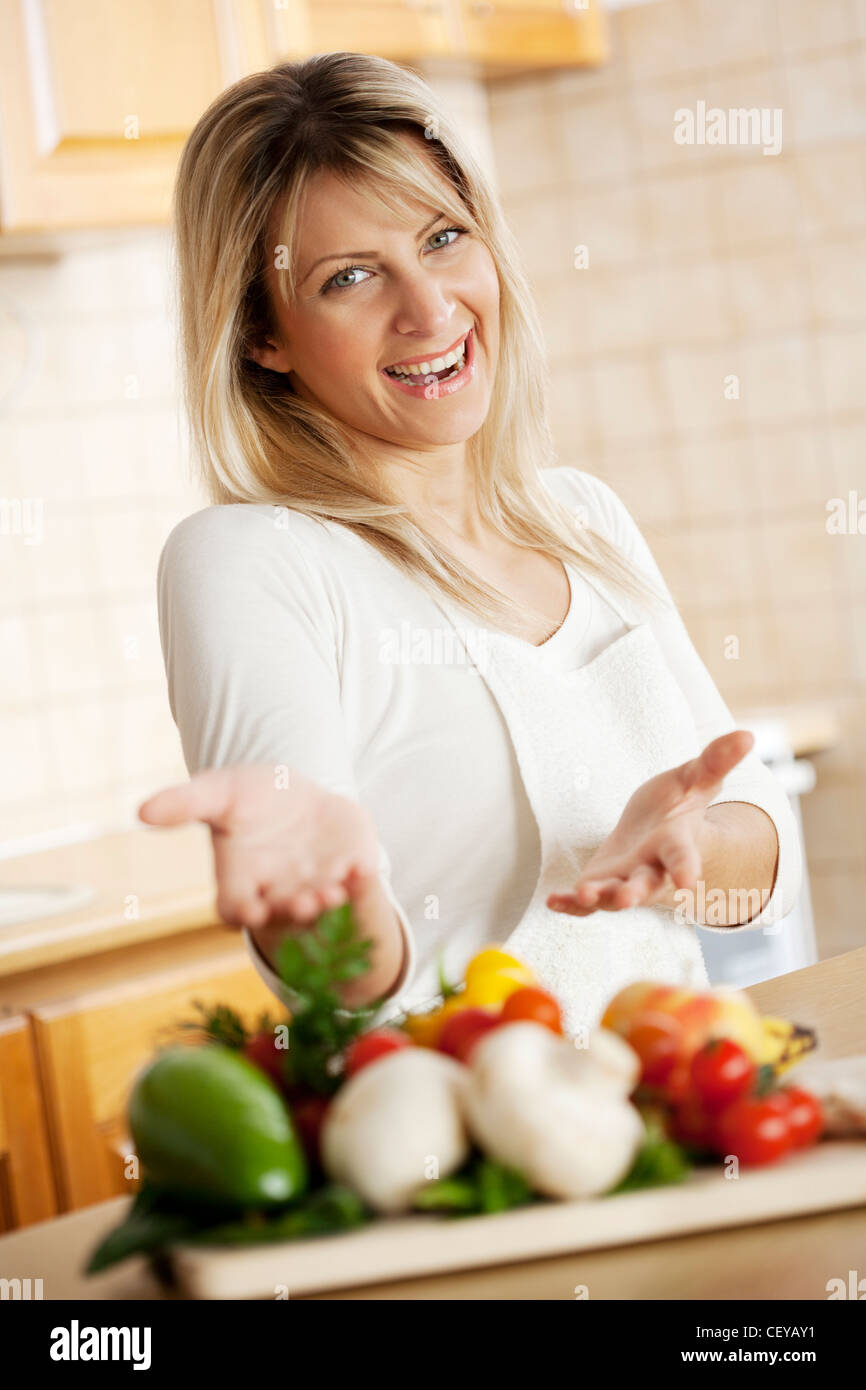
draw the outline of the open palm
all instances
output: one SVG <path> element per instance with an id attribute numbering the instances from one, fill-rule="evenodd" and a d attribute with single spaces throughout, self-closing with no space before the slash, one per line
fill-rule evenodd
<path id="1" fill-rule="evenodd" d="M 712 740 L 697 757 L 648 780 L 633 793 L 614 829 L 593 854 L 572 889 L 548 896 L 548 908 L 581 917 L 600 910 L 615 911 L 641 904 L 650 905 L 666 895 L 672 887 L 688 890 L 694 886 L 702 870 L 701 835 L 707 805 L 719 794 L 724 777 L 754 746 L 754 736 L 746 730 L 736 730 Z"/>

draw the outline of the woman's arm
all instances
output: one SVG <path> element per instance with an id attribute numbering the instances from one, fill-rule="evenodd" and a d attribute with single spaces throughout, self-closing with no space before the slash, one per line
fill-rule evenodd
<path id="1" fill-rule="evenodd" d="M 698 839 L 702 868 L 696 888 L 688 890 L 672 887 L 658 899 L 657 905 L 674 909 L 675 915 L 694 924 L 715 926 L 726 927 L 742 925 L 754 919 L 768 905 L 775 882 L 778 864 L 778 837 L 773 820 L 760 807 L 744 802 L 724 802 L 710 805 L 705 812 Z"/>
<path id="2" fill-rule="evenodd" d="M 270 879 L 290 868 L 289 842 L 296 843 L 302 827 L 290 824 L 286 787 L 305 778 L 333 800 L 323 799 L 322 810 L 337 815 L 340 801 L 352 801 L 361 814 L 340 680 L 338 624 L 328 588 L 308 544 L 309 520 L 273 506 L 226 505 L 204 509 L 175 526 L 163 549 L 158 572 L 159 621 L 171 709 L 180 733 L 187 769 L 192 777 L 204 770 L 223 770 L 238 795 L 274 801 L 273 814 L 259 806 L 257 830 L 268 827 L 265 861 Z M 374 938 L 374 968 L 364 985 L 349 989 L 355 1003 L 368 991 L 373 998 L 403 988 L 415 967 L 411 927 L 391 887 L 389 857 L 374 830 L 374 878 L 366 884 L 363 902 L 353 897 L 364 932 Z M 263 882 L 258 851 L 237 836 L 220 837 L 218 826 L 214 839 L 216 879 L 231 921 L 252 928 L 246 935 L 254 964 L 275 994 L 286 997 L 271 967 L 275 942 L 286 928 L 232 912 L 239 882 L 244 903 L 255 902 Z M 254 786 L 243 781 L 251 764 L 269 773 Z M 329 844 L 336 833 L 332 825 L 321 832 Z M 264 930 L 260 949 L 252 939 Z"/>

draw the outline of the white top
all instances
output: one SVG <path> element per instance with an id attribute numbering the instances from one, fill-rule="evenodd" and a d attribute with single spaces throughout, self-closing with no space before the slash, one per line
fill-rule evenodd
<path id="1" fill-rule="evenodd" d="M 401 1005 L 415 1005 L 435 994 L 440 951 L 446 975 L 454 978 L 481 944 L 505 941 L 523 919 L 540 879 L 544 786 L 530 799 L 515 742 L 517 717 L 452 645 L 443 610 L 424 589 L 347 528 L 264 503 L 206 507 L 178 524 L 167 539 L 158 568 L 159 618 L 171 702 L 189 772 L 247 762 L 285 764 L 368 807 L 379 831 L 383 880 L 407 936 L 407 966 L 395 989 Z M 644 539 L 623 503 L 606 483 L 575 468 L 561 467 L 541 473 L 551 491 L 618 546 L 669 597 L 672 609 L 646 624 L 695 722 L 688 735 L 696 749 L 737 726 L 687 633 Z M 539 647 L 510 635 L 480 629 L 536 678 L 539 671 L 566 673 L 566 681 L 551 674 L 548 726 L 572 674 L 600 671 L 599 654 L 617 650 L 628 629 L 620 602 L 607 602 L 599 585 L 567 566 L 572 601 L 563 627 Z M 727 777 L 717 801 L 740 800 L 758 804 L 774 820 L 780 843 L 778 877 L 763 919 L 784 917 L 793 907 L 802 874 L 798 831 L 785 791 L 752 752 Z M 615 930 L 622 913 L 597 913 L 581 920 L 557 915 L 564 924 L 601 922 Z M 279 996 L 280 984 L 250 942 L 255 966 Z M 571 712 L 564 692 L 562 720 Z M 559 814 L 551 792 L 550 814 Z"/>

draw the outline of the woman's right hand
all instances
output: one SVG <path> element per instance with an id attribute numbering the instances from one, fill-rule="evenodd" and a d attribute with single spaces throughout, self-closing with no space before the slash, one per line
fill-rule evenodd
<path id="1" fill-rule="evenodd" d="M 363 1002 L 362 995 L 383 993 L 399 972 L 403 951 L 402 934 L 395 912 L 378 880 L 378 838 L 372 815 L 356 801 L 330 792 L 298 773 L 290 772 L 286 787 L 278 786 L 273 765 L 251 764 L 201 771 L 186 783 L 161 790 L 140 805 L 138 815 L 144 823 L 168 827 L 201 820 L 211 827 L 217 888 L 217 910 L 226 924 L 251 928 L 264 955 L 272 962 L 277 943 L 294 924 L 309 923 L 325 911 L 351 899 L 363 933 L 374 940 L 374 966 L 345 996 L 346 1002 Z"/>
<path id="2" fill-rule="evenodd" d="M 278 788 L 274 766 L 253 764 L 201 771 L 184 784 L 163 789 L 139 806 L 139 819 L 151 825 L 176 826 L 198 819 L 211 827 L 217 883 L 217 908 L 224 921 L 235 926 L 261 927 L 274 915 L 305 922 L 346 901 L 349 877 L 362 878 L 377 873 L 377 835 L 372 817 L 359 803 L 327 791 L 302 775 L 290 772 L 287 786 Z"/>

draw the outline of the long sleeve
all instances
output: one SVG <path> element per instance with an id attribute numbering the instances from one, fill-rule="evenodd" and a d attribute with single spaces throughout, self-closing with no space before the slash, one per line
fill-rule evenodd
<path id="1" fill-rule="evenodd" d="M 623 551 L 655 584 L 671 604 L 669 611 L 652 619 L 651 626 L 668 663 L 692 709 L 701 749 L 720 735 L 739 727 L 695 648 L 646 541 L 623 502 L 605 482 L 579 470 L 571 469 L 579 489 L 588 501 L 589 520 Z M 721 791 L 710 804 L 738 801 L 756 805 L 772 819 L 778 838 L 778 861 L 774 886 L 769 899 L 758 919 L 735 927 L 708 927 L 704 929 L 725 932 L 766 928 L 792 911 L 802 882 L 802 853 L 796 820 L 784 789 L 753 750 L 724 779 Z"/>
<path id="2" fill-rule="evenodd" d="M 201 769 L 264 762 L 293 769 L 336 793 L 359 801 L 342 708 L 335 619 L 327 591 L 300 535 L 302 517 L 288 530 L 279 524 L 278 508 L 238 504 L 207 508 L 185 519 L 169 534 L 160 559 L 157 584 L 160 631 L 170 702 L 190 776 Z M 404 938 L 404 965 L 391 996 L 407 986 L 416 964 L 410 923 L 392 888 L 390 859 L 380 840 L 378 873 L 398 917 Z M 263 959 L 249 933 L 244 932 L 255 967 L 272 990 L 286 1000 L 278 978 Z"/>

